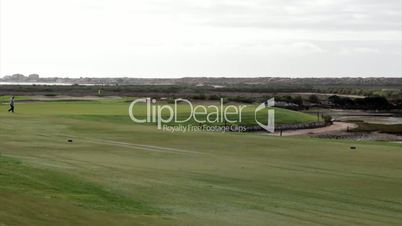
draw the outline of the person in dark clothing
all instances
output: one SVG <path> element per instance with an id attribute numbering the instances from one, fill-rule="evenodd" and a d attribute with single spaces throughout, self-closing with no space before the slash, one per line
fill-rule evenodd
<path id="1" fill-rule="evenodd" d="M 10 100 L 10 109 L 7 111 L 10 112 L 14 113 L 14 108 L 15 102 L 14 101 L 15 97 L 13 95 Z"/>

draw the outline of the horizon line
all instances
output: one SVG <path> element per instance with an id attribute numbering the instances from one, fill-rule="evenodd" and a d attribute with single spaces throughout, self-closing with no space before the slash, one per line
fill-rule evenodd
<path id="1" fill-rule="evenodd" d="M 231 78 L 235 79 L 240 78 L 244 79 L 261 78 L 402 78 L 402 76 L 370 75 L 359 75 L 353 76 L 349 75 L 341 76 L 334 76 L 330 75 L 328 76 L 314 75 L 288 76 L 290 75 L 258 76 L 221 76 L 217 75 L 217 76 L 212 75 L 204 76 L 171 76 L 161 77 L 157 76 L 153 77 L 149 76 L 144 77 L 140 76 L 99 76 L 101 77 L 93 76 L 64 76 L 66 77 L 60 76 L 42 76 L 38 74 L 40 78 L 53 78 L 74 79 L 87 78 L 106 79 L 106 78 L 110 79 L 115 78 L 115 79 L 119 78 L 138 79 L 173 79 L 196 78 Z M 11 76 L 19 74 L 27 77 L 32 74 L 27 75 L 20 73 L 16 73 L 9 75 L 0 75 L 0 79 L 4 79 L 7 76 Z M 31 73 L 34 74 L 36 73 Z"/>

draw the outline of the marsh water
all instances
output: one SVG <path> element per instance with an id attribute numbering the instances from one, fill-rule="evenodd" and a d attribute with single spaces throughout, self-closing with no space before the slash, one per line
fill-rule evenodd
<path id="1" fill-rule="evenodd" d="M 322 134 L 317 137 L 323 138 L 347 139 L 356 140 L 378 140 L 394 142 L 402 142 L 402 110 L 384 111 L 374 111 L 352 110 L 324 109 L 315 112 L 318 112 L 331 116 L 333 120 L 340 122 L 348 122 L 355 123 L 357 127 L 357 130 L 347 131 L 340 131 L 333 133 Z"/>
<path id="2" fill-rule="evenodd" d="M 326 115 L 330 115 L 334 120 L 338 121 L 351 122 L 355 121 L 356 122 L 362 122 L 374 124 L 382 124 L 387 125 L 402 124 L 402 111 L 373 111 L 353 110 L 326 110 L 322 111 L 319 111 Z"/>

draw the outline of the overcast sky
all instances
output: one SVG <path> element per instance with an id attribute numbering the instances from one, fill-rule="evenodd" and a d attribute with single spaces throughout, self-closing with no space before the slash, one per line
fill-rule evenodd
<path id="1" fill-rule="evenodd" d="M 95 77 L 116 76 L 145 77 L 222 76 L 395 76 L 402 77 L 402 0 L 1 0 L 0 75 L 37 73 L 43 76 L 91 76 Z"/>

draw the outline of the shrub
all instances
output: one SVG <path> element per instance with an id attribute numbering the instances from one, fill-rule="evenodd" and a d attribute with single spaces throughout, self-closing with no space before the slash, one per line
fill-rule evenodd
<path id="1" fill-rule="evenodd" d="M 329 115 L 323 115 L 322 117 L 325 123 L 331 123 L 332 121 L 332 117 Z"/>
<path id="2" fill-rule="evenodd" d="M 320 101 L 317 95 L 311 94 L 313 95 L 310 95 L 308 100 L 309 100 L 310 103 L 320 103 Z"/>

